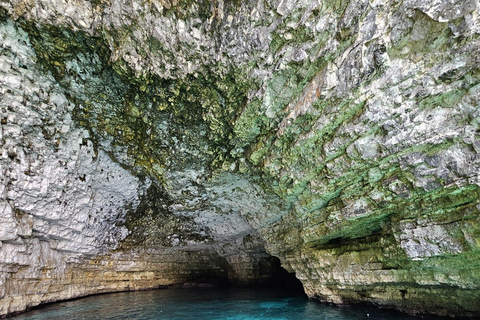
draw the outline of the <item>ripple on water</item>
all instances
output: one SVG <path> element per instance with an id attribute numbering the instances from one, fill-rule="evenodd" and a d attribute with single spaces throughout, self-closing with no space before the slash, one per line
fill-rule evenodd
<path id="1" fill-rule="evenodd" d="M 412 320 L 417 318 L 380 310 L 371 307 L 355 308 L 340 308 L 311 301 L 304 296 L 293 295 L 278 290 L 254 289 L 237 289 L 200 288 L 196 289 L 173 289 L 109 294 L 93 296 L 76 300 L 51 304 L 40 307 L 29 312 L 12 318 L 16 320 L 44 320 L 87 319 L 91 320 L 100 319 L 120 319 L 143 320 L 159 319 L 164 320 L 291 320 L 358 320 L 362 319 L 375 320 Z"/>

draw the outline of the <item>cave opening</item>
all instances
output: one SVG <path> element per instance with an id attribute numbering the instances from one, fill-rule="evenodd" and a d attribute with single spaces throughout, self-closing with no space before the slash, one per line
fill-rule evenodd
<path id="1" fill-rule="evenodd" d="M 293 295 L 305 295 L 304 289 L 302 283 L 296 276 L 294 272 L 290 272 L 282 267 L 280 259 L 273 256 L 269 259 L 272 267 L 272 272 L 271 277 L 264 282 L 259 284 L 261 287 L 277 289 L 280 290 L 285 291 Z"/>
<path id="2" fill-rule="evenodd" d="M 189 277 L 180 282 L 165 286 L 161 286 L 158 288 L 210 288 L 213 290 L 217 289 L 221 290 L 230 288 L 231 290 L 240 289 L 258 290 L 260 292 L 264 290 L 275 290 L 291 296 L 306 296 L 303 285 L 294 272 L 290 272 L 283 267 L 279 258 L 272 256 L 267 256 L 250 265 L 244 265 L 242 271 L 229 264 L 224 260 L 221 269 L 205 269 L 198 273 L 198 270 L 193 272 Z"/>
<path id="3" fill-rule="evenodd" d="M 250 266 L 255 270 L 254 275 L 248 279 L 222 278 L 210 278 L 209 281 L 219 287 L 242 288 L 256 289 L 260 290 L 269 289 L 277 290 L 293 296 L 306 296 L 303 285 L 294 272 L 290 272 L 283 267 L 282 266 L 280 259 L 274 256 L 270 256 L 258 261 L 258 264 Z"/>

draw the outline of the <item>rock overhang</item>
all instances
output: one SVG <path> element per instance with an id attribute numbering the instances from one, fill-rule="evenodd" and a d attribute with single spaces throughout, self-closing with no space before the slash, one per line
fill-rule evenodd
<path id="1" fill-rule="evenodd" d="M 478 40 L 477 5 L 441 2 L 428 8 L 420 3 L 399 2 L 387 7 L 378 3 L 320 2 L 277 2 L 191 1 L 136 4 L 79 1 L 55 4 L 57 8 L 13 0 L 3 6 L 18 24 L 6 21 L 4 55 L 10 80 L 3 82 L 4 100 L 13 104 L 2 113 L 3 165 L 10 173 L 4 184 L 4 215 L 8 231 L 2 248 L 6 269 L 30 263 L 33 248 L 43 248 L 39 259 L 81 264 L 82 255 L 92 258 L 92 267 L 81 274 L 100 283 L 92 288 L 79 288 L 86 293 L 119 290 L 113 283 L 128 278 L 128 270 L 138 272 L 136 288 L 173 282 L 189 261 L 191 275 L 209 271 L 236 279 L 260 277 L 252 266 L 270 253 L 279 257 L 286 268 L 297 273 L 309 295 L 330 302 L 366 301 L 416 313 L 473 314 L 478 293 L 478 180 L 477 168 Z M 34 301 L 51 301 L 56 295 L 46 292 Z M 58 180 L 56 190 L 44 175 Z M 13 256 L 23 257 L 23 263 L 9 261 Z M 42 194 L 53 199 L 46 201 L 35 200 Z M 107 266 L 111 258 L 122 268 Z M 39 277 L 37 265 L 28 272 Z M 65 276 L 63 267 L 52 278 Z M 29 126 L 30 109 L 36 112 Z M 458 304 L 449 304 L 449 297 L 454 297 Z M 27 275 L 17 272 L 17 281 Z"/>

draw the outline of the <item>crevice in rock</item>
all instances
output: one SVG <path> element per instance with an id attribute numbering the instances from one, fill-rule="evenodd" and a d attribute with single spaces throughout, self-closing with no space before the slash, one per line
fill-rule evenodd
<path id="1" fill-rule="evenodd" d="M 305 294 L 304 288 L 301 282 L 296 276 L 294 272 L 289 272 L 281 266 L 280 259 L 272 256 L 271 259 L 274 266 L 274 271 L 271 278 L 267 280 L 264 286 L 269 287 L 285 290 L 297 295 L 300 294 Z"/>

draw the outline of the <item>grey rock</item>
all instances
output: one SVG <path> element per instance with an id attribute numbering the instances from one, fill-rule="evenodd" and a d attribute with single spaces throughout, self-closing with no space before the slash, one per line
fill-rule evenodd
<path id="1" fill-rule="evenodd" d="M 11 0 L 0 2 L 0 316 L 46 302 L 104 292 L 153 288 L 175 284 L 195 285 L 196 275 L 210 275 L 242 284 L 266 281 L 275 268 L 271 255 L 278 257 L 285 269 L 296 274 L 310 297 L 338 304 L 363 301 L 414 313 L 466 316 L 477 315 L 480 283 L 478 274 L 480 161 L 479 157 L 479 1 L 265 1 L 37 1 Z"/>

